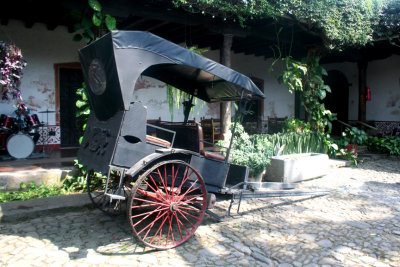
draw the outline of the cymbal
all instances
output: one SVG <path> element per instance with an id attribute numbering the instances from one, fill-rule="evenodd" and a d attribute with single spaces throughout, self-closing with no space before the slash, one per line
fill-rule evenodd
<path id="1" fill-rule="evenodd" d="M 48 110 L 44 111 L 40 111 L 37 113 L 56 113 L 56 111 Z"/>

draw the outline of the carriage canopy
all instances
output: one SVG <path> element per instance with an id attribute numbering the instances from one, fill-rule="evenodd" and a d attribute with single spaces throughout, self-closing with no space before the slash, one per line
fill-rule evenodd
<path id="1" fill-rule="evenodd" d="M 265 96 L 248 77 L 218 63 L 188 50 L 182 47 L 148 32 L 132 31 L 113 31 L 100 39 L 80 50 L 79 54 L 88 90 L 89 100 L 97 118 L 101 120 L 106 120 L 113 116 L 118 110 L 128 110 L 130 104 L 133 100 L 133 93 L 136 82 L 142 75 L 152 77 L 175 87 L 208 102 L 235 101 L 241 98 L 243 89 L 244 96 L 254 99 L 261 99 Z"/>

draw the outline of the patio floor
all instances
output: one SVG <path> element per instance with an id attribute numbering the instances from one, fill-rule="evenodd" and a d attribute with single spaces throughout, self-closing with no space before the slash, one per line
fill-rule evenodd
<path id="1" fill-rule="evenodd" d="M 45 169 L 65 167 L 69 167 L 73 166 L 77 153 L 78 148 L 63 148 L 61 149 L 50 149 L 40 150 L 34 151 L 30 157 L 25 159 L 14 159 L 9 156 L 6 151 L 2 151 L 0 157 L 0 172 L 9 172 L 31 170 L 42 168 Z"/>

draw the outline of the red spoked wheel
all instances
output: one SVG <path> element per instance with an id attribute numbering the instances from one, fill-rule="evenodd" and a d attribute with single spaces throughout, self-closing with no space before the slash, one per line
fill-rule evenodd
<path id="1" fill-rule="evenodd" d="M 128 218 L 134 234 L 137 240 L 148 246 L 158 249 L 166 249 L 175 247 L 187 241 L 194 233 L 202 221 L 206 210 L 207 194 L 204 182 L 201 176 L 195 169 L 185 162 L 176 160 L 162 162 L 152 167 L 139 177 L 132 189 L 131 197 L 128 208 Z"/>

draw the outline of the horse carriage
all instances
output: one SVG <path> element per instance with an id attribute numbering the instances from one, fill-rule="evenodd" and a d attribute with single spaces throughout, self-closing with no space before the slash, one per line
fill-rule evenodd
<path id="1" fill-rule="evenodd" d="M 206 212 L 216 217 L 210 210 L 215 203 L 216 195 L 223 194 L 230 194 L 233 200 L 249 197 L 262 197 L 267 196 L 256 190 L 267 186 L 262 183 L 252 183 L 248 181 L 249 167 L 232 164 L 229 157 L 232 140 L 224 155 L 205 149 L 202 128 L 198 123 L 189 121 L 187 114 L 183 122 L 148 121 L 147 108 L 133 97 L 134 87 L 141 75 L 157 79 L 209 103 L 225 101 L 235 101 L 239 103 L 239 113 L 244 113 L 250 100 L 263 99 L 264 95 L 249 78 L 233 70 L 150 33 L 134 31 L 113 31 L 79 51 L 91 111 L 78 155 L 79 162 L 89 170 L 87 179 L 89 196 L 96 207 L 111 215 L 121 214 L 126 208 L 128 221 L 137 240 L 148 246 L 159 249 L 166 249 L 176 247 L 190 238 L 201 223 Z"/>

